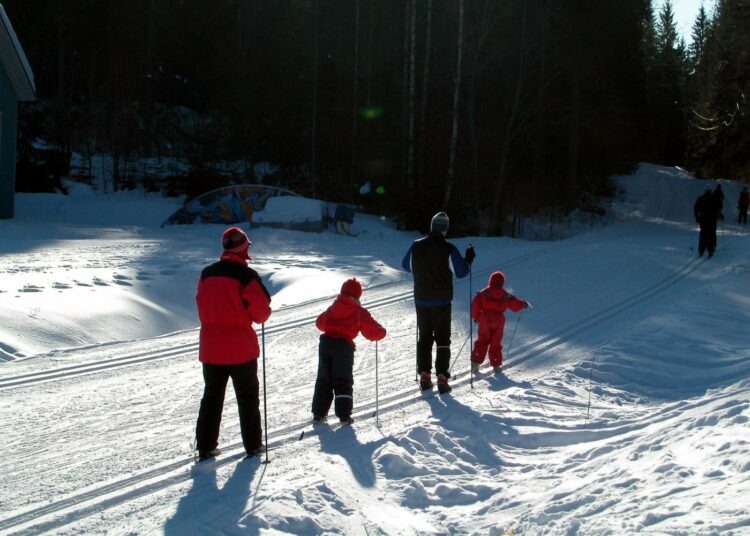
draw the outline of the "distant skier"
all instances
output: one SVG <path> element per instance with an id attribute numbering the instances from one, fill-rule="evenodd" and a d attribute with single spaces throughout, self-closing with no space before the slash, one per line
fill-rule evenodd
<path id="1" fill-rule="evenodd" d="M 700 225 L 699 243 L 698 248 L 699 256 L 703 256 L 704 251 L 708 250 L 709 257 L 713 256 L 716 245 L 717 205 L 711 190 L 707 187 L 702 195 L 696 201 L 694 205 L 694 213 L 696 221 Z"/>
<path id="2" fill-rule="evenodd" d="M 360 332 L 367 340 L 378 341 L 385 337 L 386 331 L 359 302 L 362 292 L 361 284 L 354 277 L 343 283 L 340 294 L 331 306 L 317 318 L 316 325 L 323 333 L 320 337 L 318 369 L 312 408 L 314 422 L 324 422 L 333 401 L 335 405 L 335 413 L 342 424 L 350 424 L 352 420 L 351 415 L 353 407 L 353 360 L 356 346 L 353 340 Z"/>
<path id="3" fill-rule="evenodd" d="M 739 212 L 738 223 L 743 224 L 747 224 L 747 216 L 748 208 L 750 205 L 750 194 L 748 191 L 747 187 L 743 187 L 743 189 L 739 197 L 738 208 Z"/>
<path id="4" fill-rule="evenodd" d="M 478 323 L 478 336 L 471 355 L 471 372 L 477 372 L 482 364 L 489 348 L 489 357 L 495 373 L 501 373 L 503 360 L 502 343 L 505 321 L 505 311 L 509 309 L 514 312 L 518 312 L 528 307 L 528 302 L 519 299 L 504 290 L 505 277 L 502 272 L 497 271 L 490 276 L 488 286 L 476 294 L 471 303 L 471 318 Z"/>
<path id="5" fill-rule="evenodd" d="M 724 194 L 722 189 L 721 184 L 717 184 L 712 194 L 713 199 L 716 206 L 716 213 L 719 220 L 724 220 L 723 210 Z"/>
<path id="6" fill-rule="evenodd" d="M 405 255 L 402 265 L 405 270 L 413 273 L 414 285 L 414 299 L 416 308 L 418 333 L 417 352 L 417 365 L 420 376 L 420 386 L 423 390 L 432 388 L 431 372 L 432 368 L 432 345 L 436 344 L 435 370 L 437 374 L 438 388 L 440 394 L 452 391 L 447 381 L 450 377 L 449 368 L 450 363 L 451 305 L 453 297 L 453 284 L 450 263 L 456 276 L 462 278 L 469 274 L 475 255 L 473 247 L 469 246 L 462 257 L 455 246 L 445 240 L 450 221 L 446 212 L 439 212 L 432 217 L 429 235 L 415 241 Z"/>
<path id="7" fill-rule="evenodd" d="M 262 448 L 262 435 L 259 405 L 259 385 L 257 375 L 257 360 L 260 352 L 257 336 L 251 323 L 264 323 L 271 315 L 270 296 L 256 271 L 248 267 L 250 242 L 246 234 L 236 226 L 224 231 L 222 238 L 223 251 L 219 261 L 206 267 L 200 275 L 196 300 L 201 323 L 199 353 L 199 358 L 203 365 L 204 388 L 196 428 L 197 447 L 200 461 L 216 456 L 226 385 L 231 376 L 237 400 L 243 446 L 248 456 L 256 455 Z"/>

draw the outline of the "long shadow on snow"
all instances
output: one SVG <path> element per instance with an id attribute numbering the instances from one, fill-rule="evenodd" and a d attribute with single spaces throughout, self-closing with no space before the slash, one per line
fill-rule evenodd
<path id="1" fill-rule="evenodd" d="M 486 379 L 491 391 L 499 391 L 515 387 L 524 389 L 528 389 L 532 388 L 532 384 L 528 381 L 517 381 L 510 378 L 504 374 L 498 375 L 489 375 Z"/>
<path id="2" fill-rule="evenodd" d="M 331 430 L 324 430 L 319 436 L 321 451 L 340 456 L 349 464 L 352 473 L 359 484 L 365 487 L 374 487 L 376 476 L 373 461 L 373 453 L 388 440 L 384 438 L 364 444 L 358 440 L 355 429 L 351 426 L 344 426 Z"/>
<path id="3" fill-rule="evenodd" d="M 197 464 L 191 469 L 192 486 L 185 496 L 181 498 L 174 516 L 166 521 L 163 533 L 168 536 L 200 535 L 210 533 L 223 533 L 240 531 L 244 534 L 259 535 L 259 526 L 246 526 L 247 521 L 245 513 L 248 498 L 255 492 L 249 488 L 259 467 L 258 459 L 248 459 L 237 463 L 233 472 L 223 487 L 219 488 L 217 478 L 217 461 L 208 461 Z"/>

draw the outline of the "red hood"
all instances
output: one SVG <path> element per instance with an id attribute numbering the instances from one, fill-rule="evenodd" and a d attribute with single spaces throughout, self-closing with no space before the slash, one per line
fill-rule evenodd
<path id="1" fill-rule="evenodd" d="M 499 271 L 495 271 L 491 276 L 489 280 L 489 288 L 497 289 L 501 289 L 504 287 L 505 277 L 503 273 Z"/>

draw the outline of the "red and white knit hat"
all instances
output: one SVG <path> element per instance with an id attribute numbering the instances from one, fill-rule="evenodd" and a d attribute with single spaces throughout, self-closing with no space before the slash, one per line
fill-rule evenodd
<path id="1" fill-rule="evenodd" d="M 239 254 L 247 258 L 247 253 L 249 248 L 252 244 L 243 230 L 236 227 L 229 227 L 222 235 L 222 245 L 224 252 L 229 252 Z"/>

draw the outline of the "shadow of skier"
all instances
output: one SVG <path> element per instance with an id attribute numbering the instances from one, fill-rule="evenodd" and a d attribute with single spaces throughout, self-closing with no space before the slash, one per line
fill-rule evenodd
<path id="1" fill-rule="evenodd" d="M 504 374 L 497 375 L 491 375 L 486 378 L 486 380 L 489 385 L 490 390 L 495 391 L 499 391 L 515 387 L 525 389 L 530 389 L 533 385 L 528 381 L 517 381 L 510 378 Z"/>
<path id="2" fill-rule="evenodd" d="M 257 518 L 248 519 L 253 514 L 247 512 L 248 499 L 258 491 L 253 492 L 250 487 L 260 464 L 259 459 L 249 459 L 238 462 L 233 473 L 220 489 L 218 485 L 217 473 L 218 463 L 213 461 L 198 463 L 191 469 L 192 485 L 185 496 L 181 498 L 174 516 L 167 520 L 164 526 L 164 534 L 168 536 L 200 535 L 210 533 L 237 533 L 257 535 L 262 527 L 257 524 Z"/>
<path id="3" fill-rule="evenodd" d="M 385 437 L 366 444 L 361 443 L 356 436 L 356 432 L 353 426 L 343 426 L 332 430 L 326 430 L 319 434 L 321 451 L 340 456 L 349 464 L 352 474 L 360 485 L 372 488 L 375 484 L 376 476 L 373 461 L 373 455 L 376 450 L 387 441 Z"/>

